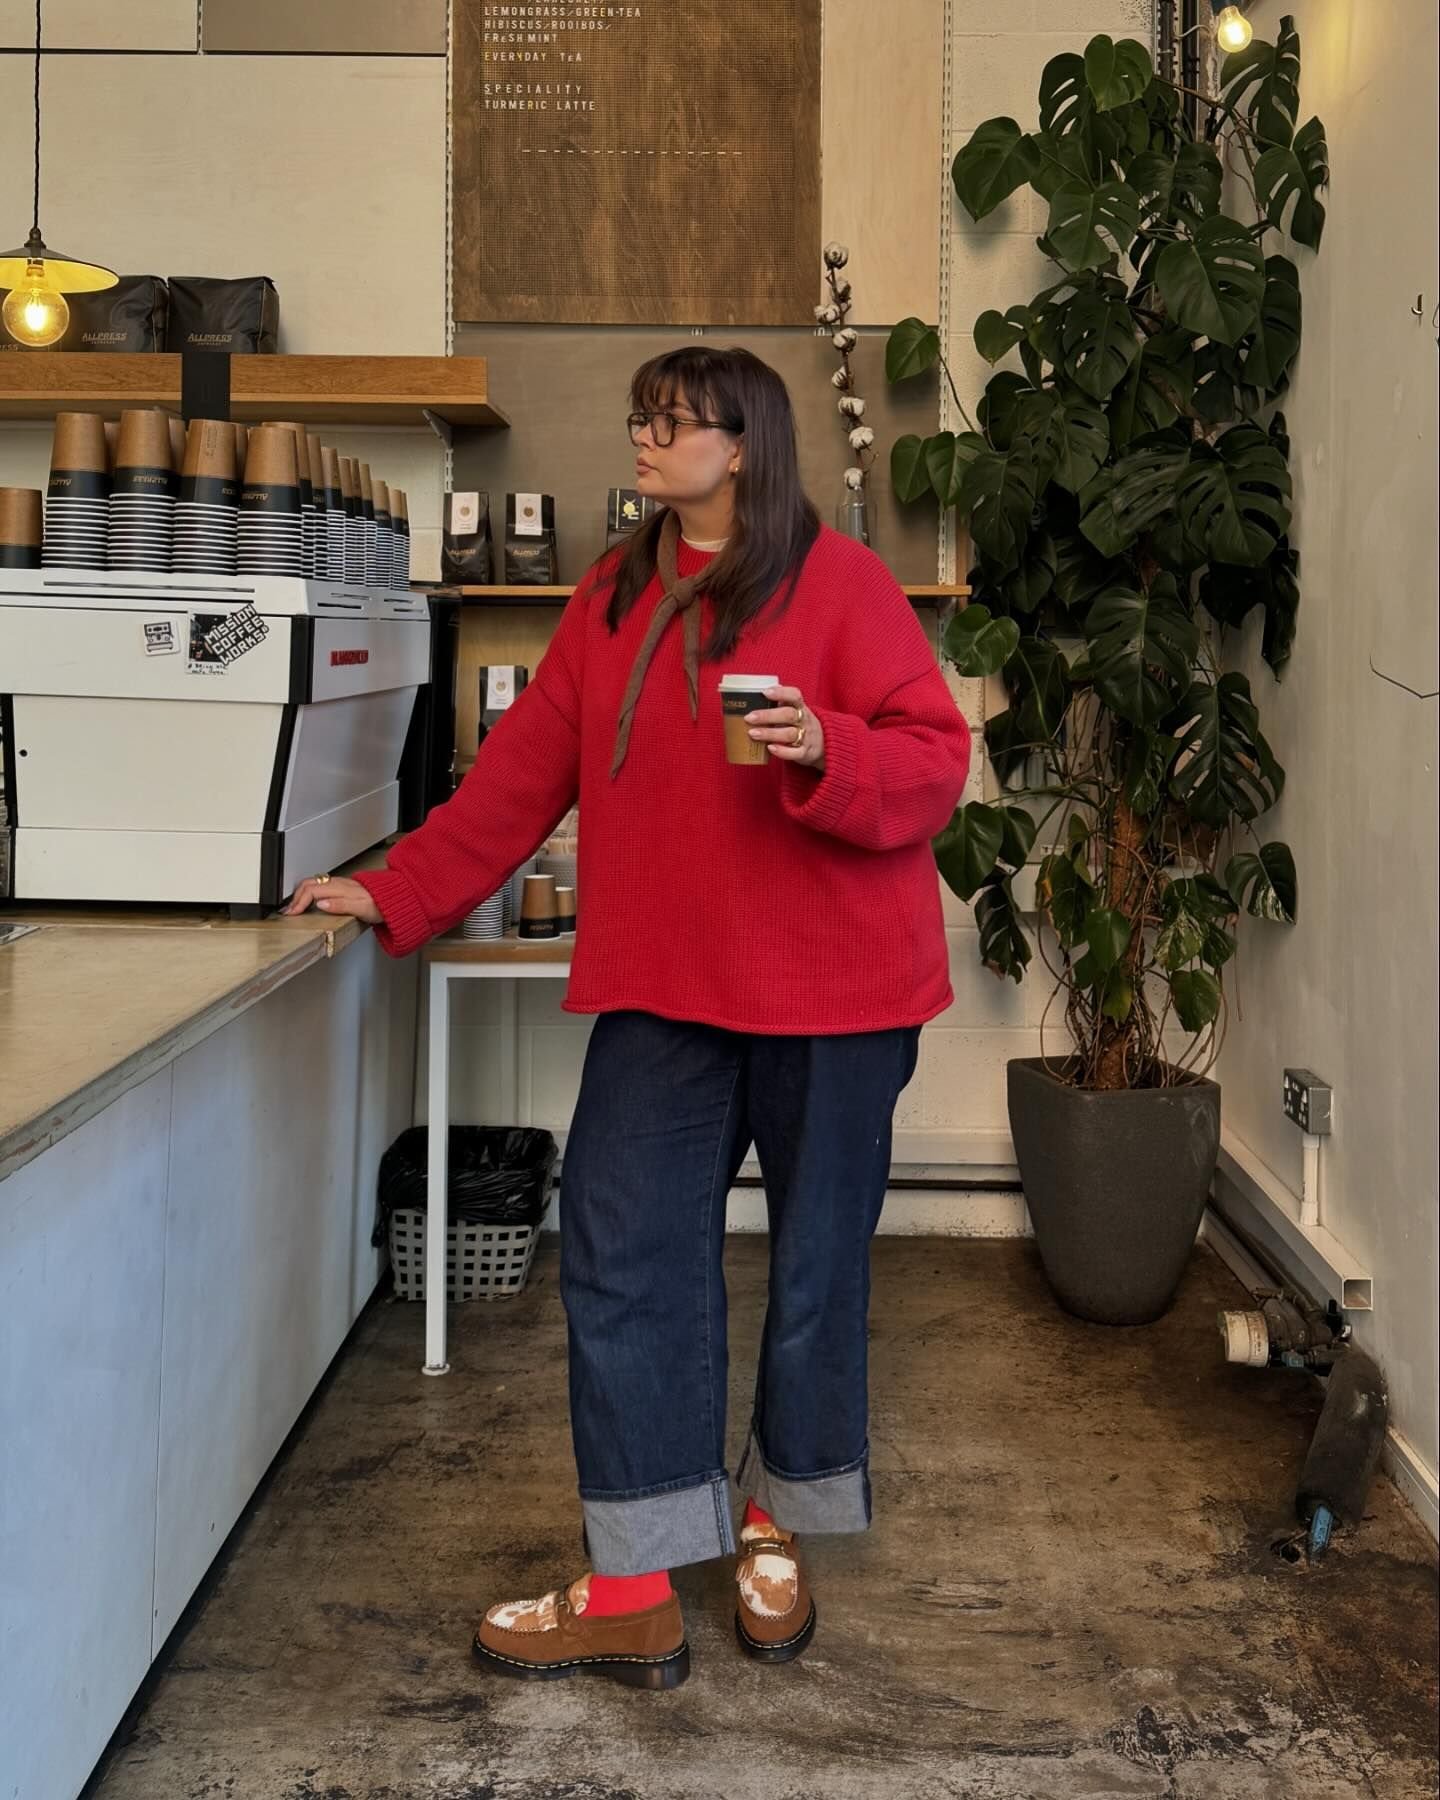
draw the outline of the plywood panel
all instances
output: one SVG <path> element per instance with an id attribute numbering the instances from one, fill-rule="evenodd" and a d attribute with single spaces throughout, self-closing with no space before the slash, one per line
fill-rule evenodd
<path id="1" fill-rule="evenodd" d="M 853 253 L 846 271 L 854 289 L 853 324 L 890 324 L 913 314 L 932 320 L 938 316 L 943 167 L 941 138 L 944 18 L 943 0 L 888 0 L 879 8 L 870 0 L 827 0 L 824 24 L 822 238 L 846 243 Z"/>
<path id="2" fill-rule="evenodd" d="M 71 56 L 48 61 L 45 68 L 46 238 L 126 273 L 239 275 L 269 273 L 280 291 L 282 351 L 344 354 L 444 354 L 445 68 L 434 58 Z M 0 167 L 28 169 L 31 151 L 30 72 L 22 57 L 0 58 Z"/>
<path id="3" fill-rule="evenodd" d="M 821 54 L 820 0 L 670 0 L 667 5 L 555 3 L 541 7 L 454 0 L 454 288 L 457 319 L 754 324 L 799 323 L 809 315 L 818 260 Z"/>
<path id="4" fill-rule="evenodd" d="M 308 0 L 298 7 L 293 0 L 206 0 L 203 16 L 203 47 L 206 53 L 416 55 L 444 56 L 446 49 L 446 0 Z"/>
<path id="5" fill-rule="evenodd" d="M 458 333 L 456 351 L 488 356 L 493 400 L 513 421 L 508 432 L 461 434 L 456 440 L 454 485 L 457 489 L 545 491 L 556 497 L 561 580 L 573 583 L 603 547 L 606 488 L 631 485 L 633 455 L 624 430 L 629 374 L 644 359 L 681 341 L 673 330 L 603 331 L 591 328 L 475 327 Z M 884 333 L 863 334 L 855 359 L 859 392 L 866 396 L 882 459 L 873 479 L 878 521 L 876 548 L 902 582 L 937 579 L 937 520 L 932 503 L 901 509 L 890 488 L 884 460 L 896 435 L 934 429 L 938 404 L 935 384 L 928 376 L 891 389 L 883 375 Z M 824 520 L 832 523 L 849 455 L 829 379 L 837 360 L 828 338 L 809 332 L 734 332 L 716 338 L 749 348 L 776 368 L 787 382 L 796 412 L 802 477 Z"/>
<path id="6" fill-rule="evenodd" d="M 198 0 L 45 0 L 43 19 L 43 43 L 45 50 L 91 50 L 197 52 Z M 30 0 L 0 0 L 0 50 L 33 49 L 35 8 Z"/>

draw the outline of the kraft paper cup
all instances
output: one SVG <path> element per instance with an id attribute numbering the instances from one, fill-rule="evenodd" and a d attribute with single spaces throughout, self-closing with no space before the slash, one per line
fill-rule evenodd
<path id="1" fill-rule="evenodd" d="M 317 533 L 314 494 L 310 471 L 309 446 L 308 434 L 302 425 L 294 421 L 267 421 L 266 423 L 291 432 L 295 441 L 297 479 L 300 495 L 302 526 L 302 547 L 306 576 L 313 575 L 315 570 Z"/>
<path id="2" fill-rule="evenodd" d="M 119 424 L 118 420 L 106 420 L 104 424 L 107 452 L 107 461 L 109 469 L 113 472 L 115 465 L 118 444 Z"/>
<path id="3" fill-rule="evenodd" d="M 151 409 L 130 409 L 121 412 L 114 462 L 117 479 L 125 470 L 142 469 L 161 469 L 175 471 L 169 417 L 160 411 Z"/>
<path id="4" fill-rule="evenodd" d="M 556 885 L 556 919 L 559 935 L 563 937 L 575 935 L 577 920 L 576 892 L 573 887 Z"/>
<path id="5" fill-rule="evenodd" d="M 752 766 L 764 764 L 768 759 L 768 745 L 750 738 L 745 716 L 750 712 L 769 709 L 774 704 L 766 698 L 765 689 L 779 685 L 779 676 L 735 673 L 723 676 L 718 685 L 723 716 L 727 761 L 736 766 Z"/>
<path id="6" fill-rule="evenodd" d="M 366 560 L 364 521 L 359 468 L 355 459 L 341 457 L 342 489 L 345 513 L 345 544 L 343 578 L 347 584 L 363 585 L 365 580 Z"/>
<path id="7" fill-rule="evenodd" d="M 21 569 L 38 569 L 41 565 L 43 497 L 39 489 L 0 487 L 0 568 Z"/>
<path id="8" fill-rule="evenodd" d="M 185 483 L 199 479 L 214 479 L 233 483 L 237 477 L 236 449 L 234 428 L 229 422 L 197 419 L 190 422 L 181 466 L 182 496 Z"/>
<path id="9" fill-rule="evenodd" d="M 64 412 L 56 415 L 49 479 L 44 504 L 44 540 L 41 554 L 42 566 L 99 569 L 106 567 L 109 492 L 111 484 L 105 422 L 99 414 Z"/>
<path id="10" fill-rule="evenodd" d="M 327 578 L 333 581 L 343 581 L 345 576 L 345 513 L 338 452 L 331 447 L 321 446 L 327 548 L 326 567 Z"/>
<path id="11" fill-rule="evenodd" d="M 372 482 L 375 511 L 376 547 L 375 586 L 388 589 L 393 586 L 393 533 L 390 510 L 389 488 L 385 482 L 376 479 Z"/>
<path id="12" fill-rule="evenodd" d="M 392 586 L 405 591 L 410 585 L 410 544 L 407 496 L 405 490 L 391 488 L 392 541 Z"/>
<path id="13" fill-rule="evenodd" d="M 177 474 L 181 471 L 186 450 L 187 432 L 185 422 L 172 416 L 167 420 L 170 440 L 171 462 Z"/>
<path id="14" fill-rule="evenodd" d="M 180 495 L 176 505 L 171 570 L 188 573 L 231 574 L 237 571 L 239 482 L 236 465 L 234 428 L 228 421 L 198 420 L 190 422 L 181 476 Z"/>
<path id="15" fill-rule="evenodd" d="M 552 876 L 536 874 L 525 877 L 521 903 L 518 934 L 522 940 L 553 939 L 559 936 L 557 917 L 556 885 Z"/>

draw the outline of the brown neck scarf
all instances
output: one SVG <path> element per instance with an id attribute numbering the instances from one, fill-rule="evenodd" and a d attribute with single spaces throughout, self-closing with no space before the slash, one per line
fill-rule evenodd
<path id="1" fill-rule="evenodd" d="M 698 718 L 701 616 L 695 603 L 706 569 L 682 578 L 678 572 L 679 519 L 674 511 L 668 512 L 663 522 L 657 545 L 657 567 L 663 591 L 632 667 L 620 708 L 615 745 L 610 774 L 614 780 L 625 760 L 636 705 L 655 649 L 676 613 L 682 616 L 684 665 L 692 719 Z"/>

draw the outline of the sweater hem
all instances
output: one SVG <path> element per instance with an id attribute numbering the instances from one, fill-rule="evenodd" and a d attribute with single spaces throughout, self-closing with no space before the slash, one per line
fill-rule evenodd
<path id="1" fill-rule="evenodd" d="M 694 1024 L 744 1035 L 765 1036 L 839 1036 L 923 1026 L 944 1012 L 954 1001 L 953 991 L 947 982 L 944 996 L 922 1007 L 847 1025 L 796 1023 L 788 1017 L 783 1031 L 774 1024 L 692 1008 L 678 1009 L 650 999 L 629 998 L 601 1001 L 576 1000 L 566 995 L 561 1010 L 574 1015 L 587 1016 L 630 1011 L 646 1013 L 680 1023 Z"/>

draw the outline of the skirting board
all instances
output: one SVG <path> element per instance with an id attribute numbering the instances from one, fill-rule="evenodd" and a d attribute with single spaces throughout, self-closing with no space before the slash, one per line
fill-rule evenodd
<path id="1" fill-rule="evenodd" d="M 1031 1226 L 1021 1193 L 1001 1190 L 941 1188 L 911 1189 L 893 1188 L 888 1191 L 878 1231 L 880 1235 L 927 1235 L 984 1238 L 1011 1238 L 1031 1235 Z M 764 1193 L 759 1187 L 733 1188 L 727 1198 L 727 1232 L 756 1233 L 767 1229 Z M 554 1197 L 542 1223 L 542 1230 L 558 1231 L 560 1196 Z"/>

